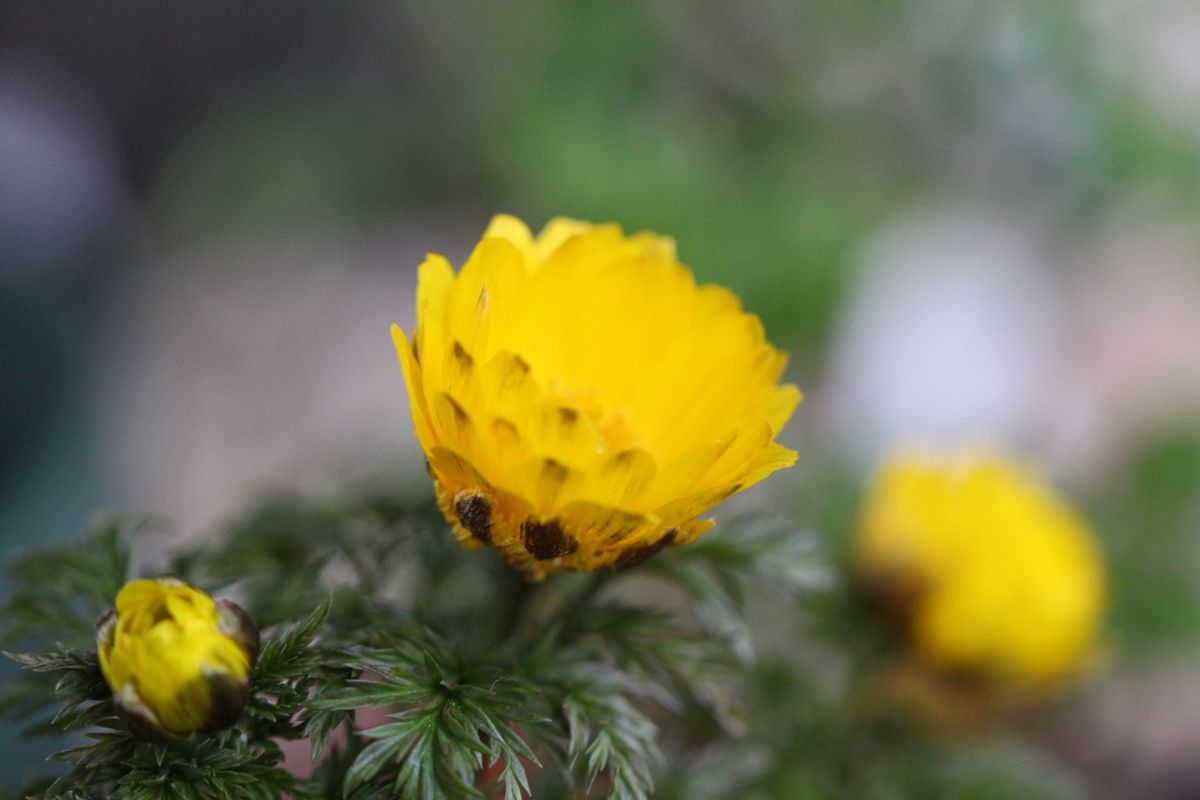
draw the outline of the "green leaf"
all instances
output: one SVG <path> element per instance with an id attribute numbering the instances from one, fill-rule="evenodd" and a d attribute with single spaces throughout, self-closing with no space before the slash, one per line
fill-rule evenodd
<path id="1" fill-rule="evenodd" d="M 255 675 L 263 678 L 285 673 L 294 667 L 296 661 L 304 657 L 304 652 L 313 642 L 329 614 L 333 601 L 331 596 L 327 596 L 318 607 L 311 612 L 305 620 L 298 624 L 290 626 L 281 634 L 272 637 L 263 645 L 255 667 Z"/>
<path id="2" fill-rule="evenodd" d="M 157 517 L 123 517 L 108 515 L 95 517 L 83 541 L 60 547 L 41 548 L 24 553 L 12 559 L 7 569 L 11 594 L 0 610 L 0 645 L 11 646 L 21 643 L 44 647 L 60 641 L 76 648 L 93 642 L 95 620 L 113 604 L 116 594 L 130 576 L 130 540 L 140 534 L 163 526 Z"/>

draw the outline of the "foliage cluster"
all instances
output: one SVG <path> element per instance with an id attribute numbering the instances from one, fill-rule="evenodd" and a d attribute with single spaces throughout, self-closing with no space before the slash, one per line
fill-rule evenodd
<path id="1" fill-rule="evenodd" d="M 282 495 L 263 499 L 209 540 L 198 541 L 159 564 L 138 559 L 162 524 L 157 519 L 100 518 L 81 544 L 31 552 L 14 561 L 0 642 L 25 669 L 0 695 L 4 714 L 34 734 L 49 735 L 62 745 L 49 759 L 63 766 L 58 775 L 35 780 L 17 796 L 31 798 L 161 800 L 446 798 L 665 798 L 878 796 L 890 780 L 920 791 L 987 784 L 1023 756 L 943 758 L 934 743 L 857 717 L 842 684 L 823 686 L 807 655 L 774 644 L 807 619 L 811 640 L 821 631 L 854 631 L 856 611 L 830 580 L 811 536 L 749 516 L 727 521 L 720 532 L 620 573 L 556 574 L 540 585 L 525 584 L 491 553 L 461 551 L 434 507 L 384 493 L 363 492 L 322 501 Z M 167 572 L 242 603 L 265 632 L 246 712 L 234 728 L 168 745 L 139 741 L 115 715 L 91 645 L 92 624 L 127 578 Z M 872 649 L 866 640 L 842 643 L 852 662 Z M 758 622 L 769 619 L 789 632 L 776 638 Z"/>

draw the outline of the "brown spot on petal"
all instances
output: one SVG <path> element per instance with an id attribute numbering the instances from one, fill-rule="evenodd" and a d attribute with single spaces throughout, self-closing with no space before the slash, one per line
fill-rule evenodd
<path id="1" fill-rule="evenodd" d="M 459 362 L 463 368 L 468 370 L 472 368 L 474 364 L 474 359 L 466 350 L 459 340 L 455 340 L 453 348 L 453 353 L 455 357 Z"/>
<path id="2" fill-rule="evenodd" d="M 249 683 L 222 672 L 216 671 L 204 675 L 202 679 L 207 682 L 210 703 L 207 715 L 199 730 L 203 732 L 213 732 L 225 729 L 235 724 L 240 717 L 249 696 Z"/>
<path id="3" fill-rule="evenodd" d="M 492 541 L 491 518 L 491 505 L 483 495 L 475 491 L 462 491 L 455 498 L 455 509 L 459 520 L 463 527 L 471 533 L 473 537 L 482 542 L 490 545 Z"/>
<path id="4" fill-rule="evenodd" d="M 219 612 L 218 626 L 222 633 L 235 640 L 246 654 L 251 670 L 255 666 L 261 647 L 260 633 L 247 612 L 239 605 L 226 599 L 220 599 L 215 602 Z"/>
<path id="5" fill-rule="evenodd" d="M 443 394 L 443 396 L 450 405 L 455 416 L 456 420 L 460 427 L 466 427 L 470 422 L 470 417 L 464 408 L 452 397 L 448 394 Z"/>
<path id="6" fill-rule="evenodd" d="M 568 468 L 556 460 L 547 458 L 543 461 L 542 472 L 543 481 L 560 489 L 562 485 L 566 480 L 569 474 Z"/>
<path id="7" fill-rule="evenodd" d="M 625 550 L 612 564 L 612 569 L 625 569 L 642 563 L 674 543 L 678 535 L 678 529 L 672 528 L 665 533 L 660 539 L 652 544 L 644 545 L 636 545 Z"/>
<path id="8" fill-rule="evenodd" d="M 553 459 L 548 458 L 543 460 L 541 470 L 539 488 L 541 495 L 546 502 L 551 502 L 560 492 L 570 476 L 570 471 L 567 466 Z"/>
<path id="9" fill-rule="evenodd" d="M 114 710 L 118 717 L 124 720 L 131 733 L 142 740 L 158 743 L 169 743 L 186 737 L 191 732 L 179 733 L 170 731 L 162 726 L 154 712 L 147 707 L 139 696 L 133 683 L 127 683 L 120 690 L 114 691 L 112 701 Z"/>
<path id="10" fill-rule="evenodd" d="M 537 560 L 547 560 L 571 554 L 578 550 L 579 542 L 564 531 L 558 519 L 544 522 L 529 518 L 522 525 L 522 537 L 526 550 Z"/>
<path id="11" fill-rule="evenodd" d="M 578 422 L 579 416 L 579 412 L 575 409 L 567 407 L 559 407 L 557 410 L 562 425 L 568 427 L 573 426 Z"/>
<path id="12" fill-rule="evenodd" d="M 608 532 L 605 537 L 605 541 L 610 544 L 619 542 L 633 534 L 642 522 L 642 518 L 630 515 L 627 519 L 615 519 L 607 528 Z"/>
<path id="13" fill-rule="evenodd" d="M 506 418 L 500 417 L 495 417 L 492 423 L 494 429 L 502 436 L 510 437 L 515 439 L 519 437 L 519 432 L 515 424 Z"/>
<path id="14" fill-rule="evenodd" d="M 95 635 L 98 645 L 111 642 L 113 634 L 115 630 L 117 619 L 117 613 L 115 609 L 109 609 L 100 616 L 97 620 L 94 627 Z"/>

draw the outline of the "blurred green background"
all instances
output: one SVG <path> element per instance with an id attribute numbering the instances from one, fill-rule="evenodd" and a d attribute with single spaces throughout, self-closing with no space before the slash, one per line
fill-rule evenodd
<path id="1" fill-rule="evenodd" d="M 535 226 L 560 214 L 671 234 L 700 279 L 731 285 L 793 357 L 791 372 L 809 397 L 784 437 L 801 450 L 800 467 L 772 482 L 778 502 L 839 547 L 852 525 L 855 488 L 880 450 L 900 438 L 993 439 L 1027 456 L 1079 498 L 1105 543 L 1113 573 L 1110 676 L 1089 703 L 1094 724 L 1072 748 L 1077 764 L 1118 797 L 1194 797 L 1200 790 L 1200 680 L 1192 669 L 1200 642 L 1200 254 L 1200 12 L 1184 1 L 965 2 L 950 0 L 611 2 L 215 2 L 191 4 L 9 0 L 0 8 L 0 547 L 15 548 L 73 537 L 91 509 L 104 504 L 169 512 L 183 537 L 200 535 L 253 492 L 275 484 L 311 488 L 383 473 L 416 487 L 422 480 L 386 327 L 411 321 L 415 267 L 426 250 L 463 258 L 493 212 L 517 213 Z M 40 747 L 10 744 L 7 774 Z"/>

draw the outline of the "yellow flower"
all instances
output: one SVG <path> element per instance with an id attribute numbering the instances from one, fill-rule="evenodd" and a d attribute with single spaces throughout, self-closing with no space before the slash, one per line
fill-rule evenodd
<path id="1" fill-rule="evenodd" d="M 497 215 L 458 276 L 443 257 L 431 254 L 419 269 L 416 330 L 411 343 L 397 326 L 392 327 L 410 398 L 415 432 L 424 450 L 442 508 L 461 543 L 470 548 L 489 544 L 533 581 L 554 571 L 628 567 L 668 546 L 689 543 L 713 524 L 697 518 L 718 502 L 795 461 L 795 453 L 772 441 L 801 399 L 795 386 L 777 384 L 787 358 L 765 340 L 761 323 L 724 287 L 697 286 L 690 271 L 676 260 L 674 241 L 645 232 L 627 238 L 618 227 L 556 218 L 536 237 L 516 218 Z"/>
<path id="2" fill-rule="evenodd" d="M 1066 503 L 1024 469 L 993 454 L 968 451 L 939 456 L 914 451 L 899 453 L 881 466 L 865 501 L 855 555 L 858 571 L 907 627 L 912 644 L 924 660 L 945 669 L 992 677 L 1018 687 L 1046 684 L 1080 670 L 1092 658 L 1106 602 L 1105 571 L 1099 550 L 1088 527 Z"/>
<path id="3" fill-rule="evenodd" d="M 97 642 L 100 667 L 114 694 L 114 703 L 137 728 L 154 738 L 182 738 L 198 730 L 213 731 L 234 724 L 246 700 L 250 673 L 258 651 L 258 634 L 243 610 L 228 601 L 215 601 L 208 595 L 173 577 L 154 580 L 135 580 L 125 585 L 117 595 L 115 608 L 97 622 Z"/>

